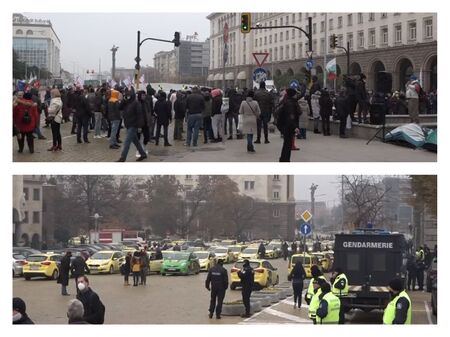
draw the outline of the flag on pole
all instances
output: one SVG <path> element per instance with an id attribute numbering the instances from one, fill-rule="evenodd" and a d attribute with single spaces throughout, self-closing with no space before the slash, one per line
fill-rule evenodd
<path id="1" fill-rule="evenodd" d="M 329 80 L 333 80 L 336 79 L 337 75 L 336 58 L 334 58 L 328 62 L 326 66 L 327 77 Z"/>
<path id="2" fill-rule="evenodd" d="M 123 84 L 127 87 L 129 87 L 131 85 L 131 81 L 130 77 L 127 77 L 124 81 L 123 79 Z"/>
<path id="3" fill-rule="evenodd" d="M 24 80 L 20 80 L 17 82 L 16 89 L 18 91 L 25 91 L 26 85 L 26 81 Z"/>
<path id="4" fill-rule="evenodd" d="M 116 83 L 118 82 L 114 81 L 114 79 L 111 79 L 109 83 L 110 87 L 113 88 L 118 84 Z"/>

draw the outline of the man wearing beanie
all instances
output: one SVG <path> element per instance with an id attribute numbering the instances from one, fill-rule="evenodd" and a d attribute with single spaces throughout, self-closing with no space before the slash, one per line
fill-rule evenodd
<path id="1" fill-rule="evenodd" d="M 34 324 L 34 322 L 30 319 L 26 313 L 26 305 L 24 301 L 20 298 L 18 297 L 14 297 L 13 300 L 13 313 L 12 311 L 13 319 L 13 324 Z"/>
<path id="2" fill-rule="evenodd" d="M 383 324 L 411 324 L 412 309 L 411 308 L 411 301 L 408 295 L 404 289 L 403 281 L 397 278 L 390 281 L 389 286 L 389 290 L 391 294 L 392 299 L 387 306 L 384 311 L 383 320 Z"/>
<path id="3" fill-rule="evenodd" d="M 283 101 L 282 105 L 279 109 L 279 112 L 277 126 L 283 136 L 283 145 L 281 155 L 279 161 L 282 162 L 290 162 L 291 151 L 292 145 L 292 141 L 295 134 L 299 132 L 299 120 L 301 113 L 300 107 L 295 97 L 296 93 L 295 89 L 289 88 L 286 91 L 286 96 Z"/>

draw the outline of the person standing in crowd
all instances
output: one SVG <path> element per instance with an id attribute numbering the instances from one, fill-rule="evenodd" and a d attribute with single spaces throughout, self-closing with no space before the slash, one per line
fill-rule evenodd
<path id="1" fill-rule="evenodd" d="M 260 116 L 257 120 L 257 138 L 255 143 L 260 144 L 261 142 L 261 131 L 263 127 L 264 132 L 265 144 L 270 143 L 268 137 L 268 124 L 270 121 L 273 112 L 274 106 L 274 101 L 272 96 L 266 89 L 265 81 L 261 81 L 259 85 L 259 89 L 255 92 L 255 96 L 254 98 L 256 102 L 258 102 L 261 112 Z"/>
<path id="2" fill-rule="evenodd" d="M 383 318 L 383 324 L 411 324 L 412 319 L 412 304 L 410 299 L 404 288 L 402 279 L 395 278 L 389 282 L 389 290 L 392 299 L 387 306 L 384 311 Z"/>
<path id="3" fill-rule="evenodd" d="M 91 111 L 90 110 L 89 105 L 85 96 L 82 88 L 78 88 L 76 92 L 76 98 L 75 102 L 77 131 L 77 143 L 82 143 L 84 140 L 84 143 L 90 143 L 88 139 L 88 127 L 90 115 Z M 80 139 L 83 135 L 83 141 Z"/>
<path id="4" fill-rule="evenodd" d="M 141 161 L 146 160 L 147 156 L 141 144 L 138 139 L 137 134 L 138 128 L 142 128 L 144 125 L 144 117 L 141 104 L 137 101 L 134 92 L 131 92 L 126 95 L 124 107 L 125 110 L 123 116 L 124 124 L 127 129 L 126 137 L 120 158 L 119 158 L 118 162 L 125 162 L 128 155 L 129 149 L 132 142 L 141 156 L 135 161 Z"/>
<path id="5" fill-rule="evenodd" d="M 125 258 L 125 262 L 123 266 L 124 282 L 124 286 L 128 286 L 130 285 L 129 280 L 129 275 L 131 271 L 131 263 L 132 257 L 131 252 L 128 252 Z"/>
<path id="6" fill-rule="evenodd" d="M 71 294 L 68 294 L 67 289 L 68 283 L 69 285 L 70 270 L 72 253 L 69 251 L 67 251 L 64 257 L 61 259 L 59 269 L 59 273 L 57 281 L 58 284 L 61 284 L 61 294 L 64 296 L 68 296 Z"/>
<path id="7" fill-rule="evenodd" d="M 297 308 L 301 308 L 303 285 L 304 279 L 306 279 L 306 273 L 300 260 L 299 260 L 295 263 L 294 267 L 289 275 L 289 279 L 292 280 L 292 284 L 294 295 L 294 310 L 297 306 Z"/>
<path id="8" fill-rule="evenodd" d="M 159 145 L 159 141 L 161 134 L 161 127 L 163 127 L 164 133 L 164 146 L 172 146 L 168 140 L 168 127 L 172 120 L 171 107 L 171 103 L 166 98 L 166 94 L 163 90 L 158 93 L 158 98 L 156 103 L 154 107 L 154 112 L 157 118 L 156 135 L 155 145 L 157 146 Z"/>
<path id="9" fill-rule="evenodd" d="M 147 275 L 149 272 L 149 255 L 148 257 L 147 247 L 145 247 L 141 252 L 140 260 L 141 266 L 141 280 L 140 284 L 145 286 L 146 284 Z"/>
<path id="10" fill-rule="evenodd" d="M 73 299 L 69 301 L 68 305 L 67 314 L 68 320 L 68 324 L 88 324 L 84 319 L 84 310 L 83 303 L 77 299 Z"/>
<path id="11" fill-rule="evenodd" d="M 334 272 L 330 280 L 332 287 L 331 289 L 333 294 L 340 298 L 348 295 L 349 288 L 348 281 L 347 277 L 343 271 L 341 267 L 336 267 Z M 341 310 L 339 314 L 339 324 L 344 324 L 345 319 L 345 315 L 343 306 L 341 306 Z"/>
<path id="12" fill-rule="evenodd" d="M 89 281 L 87 277 L 83 275 L 76 278 L 77 284 L 79 291 L 76 297 L 78 300 L 82 302 L 84 310 L 84 315 L 83 319 L 90 324 L 104 324 L 105 307 L 101 301 L 97 293 L 92 290 L 89 285 Z"/>
<path id="13" fill-rule="evenodd" d="M 247 152 L 255 152 L 253 141 L 253 136 L 257 129 L 257 119 L 261 116 L 261 111 L 258 102 L 253 100 L 254 96 L 254 91 L 249 89 L 246 100 L 242 101 L 239 111 L 239 113 L 242 117 L 243 123 L 242 132 L 247 135 Z"/>
<path id="14" fill-rule="evenodd" d="M 333 103 L 328 91 L 324 88 L 319 99 L 320 112 L 320 116 L 322 120 L 322 131 L 324 136 L 329 136 L 331 135 L 330 130 L 330 118 L 332 114 Z"/>
<path id="15" fill-rule="evenodd" d="M 414 255 L 409 255 L 407 261 L 406 268 L 408 273 L 407 278 L 408 276 L 407 283 L 407 289 L 410 290 L 415 291 L 417 275 L 417 266 L 416 261 Z"/>
<path id="16" fill-rule="evenodd" d="M 309 318 L 313 321 L 313 325 L 317 323 L 317 309 L 319 308 L 322 297 L 322 290 L 321 286 L 325 283 L 327 283 L 325 279 L 323 278 L 318 278 L 316 282 L 313 282 L 312 295 L 312 296 L 309 302 L 308 310 L 308 314 Z M 308 291 L 310 290 L 309 288 Z"/>
<path id="17" fill-rule="evenodd" d="M 187 97 L 186 103 L 187 123 L 187 134 L 186 145 L 190 147 L 191 145 L 191 139 L 192 141 L 192 146 L 197 148 L 198 139 L 198 135 L 202 120 L 202 113 L 205 108 L 205 101 L 203 95 L 201 95 L 198 87 L 194 87 L 191 94 Z"/>
<path id="18" fill-rule="evenodd" d="M 307 101 L 309 106 L 310 116 L 313 117 L 313 111 L 311 99 L 312 99 L 312 94 L 322 89 L 319 81 L 317 76 L 313 75 L 315 76 L 312 76 L 312 83 L 309 88 L 310 95 L 306 97 L 308 98 Z"/>
<path id="19" fill-rule="evenodd" d="M 316 321 L 321 324 L 338 324 L 340 321 L 341 303 L 340 299 L 336 295 L 331 292 L 331 287 L 328 282 L 324 282 L 321 286 L 320 302 L 316 312 Z"/>
<path id="20" fill-rule="evenodd" d="M 77 282 L 77 278 L 84 275 L 89 272 L 89 270 L 85 262 L 84 258 L 80 255 L 76 256 L 72 262 L 71 269 L 71 275 L 74 277 L 75 281 L 76 288 L 77 294 L 79 291 Z"/>
<path id="21" fill-rule="evenodd" d="M 49 151 L 62 151 L 62 139 L 60 130 L 60 126 L 62 122 L 62 116 L 63 106 L 60 93 L 58 89 L 51 89 L 51 98 L 50 103 L 48 109 L 48 115 L 47 119 L 50 123 L 51 127 L 53 142 L 53 146 L 47 150 Z"/>
<path id="22" fill-rule="evenodd" d="M 266 249 L 264 245 L 263 241 L 261 241 L 258 248 L 258 258 L 260 259 L 264 259 L 265 257 Z"/>
<path id="23" fill-rule="evenodd" d="M 320 134 L 319 128 L 320 112 L 320 104 L 321 92 L 317 91 L 312 94 L 311 99 L 311 103 L 313 115 L 314 125 L 314 133 L 316 134 Z"/>
<path id="24" fill-rule="evenodd" d="M 417 279 L 418 286 L 419 291 L 423 291 L 424 283 L 424 272 L 426 268 L 425 261 L 425 255 L 424 250 L 422 246 L 420 246 L 416 253 L 416 263 L 417 269 L 416 267 Z"/>
<path id="25" fill-rule="evenodd" d="M 174 248 L 173 246 L 173 251 L 181 251 L 181 247 L 179 246 L 178 242 L 176 242 Z"/>
<path id="26" fill-rule="evenodd" d="M 289 255 L 288 244 L 286 241 L 284 241 L 281 248 L 282 248 L 283 256 L 284 261 L 286 261 L 289 256 L 287 255 Z"/>
<path id="27" fill-rule="evenodd" d="M 203 124 L 203 128 L 204 144 L 208 143 L 208 139 L 213 140 L 214 138 L 212 127 L 212 121 L 211 117 L 212 111 L 212 104 L 211 95 L 209 92 L 205 92 L 204 95 L 205 107 L 202 113 Z"/>
<path id="28" fill-rule="evenodd" d="M 230 100 L 229 112 L 227 118 L 229 129 L 229 135 L 228 140 L 232 140 L 233 138 L 233 121 L 234 121 L 236 132 L 236 139 L 238 136 L 239 112 L 240 106 L 243 100 L 242 90 L 238 90 L 232 89 L 230 92 L 229 96 Z"/>
<path id="29" fill-rule="evenodd" d="M 312 277 L 309 284 L 307 291 L 305 295 L 305 299 L 308 304 L 310 304 L 313 294 L 314 296 L 315 291 L 314 291 L 316 286 L 317 289 L 317 284 L 319 279 L 326 281 L 326 279 L 321 271 L 317 265 L 313 265 L 311 268 L 311 273 Z"/>
<path id="30" fill-rule="evenodd" d="M 344 88 L 339 91 L 338 97 L 337 95 L 335 102 L 336 113 L 339 119 L 339 137 L 342 138 L 348 138 L 346 135 L 346 129 L 347 121 L 349 113 L 347 101 L 346 102 L 345 88 Z"/>
<path id="31" fill-rule="evenodd" d="M 141 272 L 141 268 L 140 257 L 136 256 L 133 256 L 131 265 L 131 269 L 133 274 L 133 286 L 138 286 L 139 284 L 139 277 Z"/>
<path id="32" fill-rule="evenodd" d="M 12 318 L 13 324 L 34 324 L 34 323 L 30 318 L 26 312 L 26 305 L 22 298 L 16 297 L 14 297 L 13 299 Z"/>
<path id="33" fill-rule="evenodd" d="M 212 101 L 212 114 L 211 112 L 212 120 L 212 126 L 214 137 L 214 142 L 221 142 L 222 140 L 223 128 L 220 128 L 220 121 L 222 117 L 222 114 L 221 109 L 223 101 L 222 96 L 222 91 L 219 89 L 215 89 L 211 91 Z"/>
<path id="34" fill-rule="evenodd" d="M 94 110 L 95 124 L 95 129 L 94 138 L 98 139 L 102 138 L 101 132 L 102 126 L 102 122 L 104 110 L 103 101 L 103 93 L 104 89 L 98 89 L 95 94 L 94 105 Z"/>
<path id="35" fill-rule="evenodd" d="M 254 283 L 254 271 L 250 264 L 249 260 L 245 259 L 243 262 L 243 266 L 241 270 L 238 271 L 238 275 L 241 281 L 242 291 L 242 298 L 245 308 L 245 314 L 241 315 L 241 317 L 250 317 L 250 298 Z"/>
<path id="36" fill-rule="evenodd" d="M 297 249 L 298 247 L 296 241 L 293 241 L 291 245 L 291 255 L 297 254 Z"/>
<path id="37" fill-rule="evenodd" d="M 292 148 L 292 144 L 295 134 L 299 132 L 299 120 L 302 113 L 299 105 L 296 98 L 296 91 L 292 88 L 288 88 L 286 91 L 286 96 L 281 104 L 279 108 L 278 123 L 278 127 L 280 131 L 283 136 L 283 145 L 279 162 L 290 162 L 291 152 Z"/>
<path id="38" fill-rule="evenodd" d="M 410 116 L 411 123 L 419 123 L 419 93 L 421 88 L 416 76 L 412 74 L 409 81 L 405 84 L 406 92 L 406 96 L 408 103 L 408 112 Z"/>
<path id="39" fill-rule="evenodd" d="M 182 131 L 183 127 L 183 122 L 185 118 L 186 114 L 186 101 L 185 94 L 184 94 L 180 91 L 176 93 L 177 98 L 174 103 L 174 117 L 175 121 L 174 130 L 174 138 L 172 139 L 176 140 L 183 141 Z"/>
<path id="40" fill-rule="evenodd" d="M 15 103 L 13 110 L 13 120 L 14 126 L 17 131 L 17 139 L 19 147 L 18 153 L 22 153 L 24 149 L 24 143 L 26 138 L 28 147 L 30 153 L 34 153 L 34 139 L 33 132 L 37 126 L 37 122 L 39 117 L 37 109 L 37 104 L 33 102 L 31 93 L 25 93 L 22 98 L 18 98 Z"/>
<path id="41" fill-rule="evenodd" d="M 47 113 L 47 109 L 50 99 L 50 89 L 46 90 L 45 96 L 44 97 L 44 101 L 41 100 L 40 97 L 38 90 L 36 88 L 32 87 L 30 90 L 31 96 L 32 101 L 37 104 L 37 109 L 38 115 L 37 124 L 35 129 L 34 132 L 38 137 L 39 140 L 44 140 L 47 138 L 42 135 L 41 128 L 40 123 L 41 125 L 41 116 L 43 111 L 45 117 Z"/>
<path id="42" fill-rule="evenodd" d="M 216 265 L 209 270 L 207 277 L 205 281 L 205 288 L 211 292 L 211 296 L 209 310 L 209 318 L 212 318 L 215 310 L 217 320 L 221 318 L 222 306 L 226 291 L 228 287 L 228 275 L 227 271 L 223 266 L 223 260 L 219 259 Z"/>
<path id="43" fill-rule="evenodd" d="M 309 122 L 309 118 L 308 117 L 310 114 L 308 102 L 306 98 L 307 97 L 309 96 L 309 92 L 305 92 L 305 96 L 301 97 L 298 101 L 298 103 L 300 107 L 300 111 L 302 112 L 299 119 L 299 132 L 297 136 L 297 139 L 304 139 L 306 140 L 307 131 L 307 127 Z"/>
<path id="44" fill-rule="evenodd" d="M 366 89 L 366 78 L 365 74 L 361 73 L 359 76 L 359 79 L 356 84 L 356 96 L 358 107 L 358 122 L 359 124 L 364 123 L 368 123 L 367 116 L 368 109 L 368 105 L 369 101 Z"/>
<path id="45" fill-rule="evenodd" d="M 118 141 L 117 135 L 119 130 L 120 122 L 121 118 L 119 108 L 119 91 L 115 90 L 111 90 L 111 96 L 108 101 L 108 118 L 111 124 L 110 133 L 110 138 L 109 145 L 110 149 L 116 149 L 120 148 Z"/>

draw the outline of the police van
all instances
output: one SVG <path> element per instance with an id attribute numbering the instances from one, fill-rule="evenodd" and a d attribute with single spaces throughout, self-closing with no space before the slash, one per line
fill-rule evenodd
<path id="1" fill-rule="evenodd" d="M 340 267 L 347 276 L 349 285 L 349 294 L 341 298 L 341 305 L 344 307 L 346 312 L 352 309 L 360 309 L 367 312 L 376 309 L 384 309 L 390 300 L 388 285 L 393 278 L 401 278 L 404 282 L 406 275 L 406 242 L 404 236 L 398 233 L 393 233 L 382 230 L 372 229 L 358 229 L 349 234 L 335 234 L 334 259 L 334 267 Z"/>

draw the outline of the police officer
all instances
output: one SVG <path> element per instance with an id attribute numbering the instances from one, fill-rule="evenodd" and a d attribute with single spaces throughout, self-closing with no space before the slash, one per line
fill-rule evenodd
<path id="1" fill-rule="evenodd" d="M 314 294 L 315 294 L 315 290 L 319 287 L 317 284 L 319 278 L 325 280 L 326 282 L 326 278 L 325 278 L 317 265 L 312 265 L 311 270 L 312 277 L 311 279 L 308 287 L 307 292 L 305 295 L 305 300 L 307 303 L 309 305 Z"/>
<path id="2" fill-rule="evenodd" d="M 226 290 L 228 287 L 228 275 L 227 271 L 223 266 L 223 260 L 219 259 L 216 265 L 209 270 L 205 283 L 205 287 L 211 292 L 211 298 L 209 310 L 209 318 L 213 318 L 214 310 L 216 311 L 216 318 L 220 320 L 221 316 L 222 304 L 224 299 Z"/>
<path id="3" fill-rule="evenodd" d="M 348 284 L 348 280 L 346 276 L 340 267 L 337 267 L 330 280 L 332 284 L 332 286 L 331 290 L 333 294 L 340 298 L 348 295 L 349 288 Z M 339 324 L 344 324 L 345 318 L 345 314 L 343 309 L 344 309 L 341 302 L 341 304 Z"/>
<path id="4" fill-rule="evenodd" d="M 309 304 L 308 313 L 309 318 L 313 321 L 315 325 L 317 321 L 317 310 L 319 307 L 321 299 L 322 291 L 321 286 L 325 283 L 327 283 L 325 279 L 321 278 L 318 278 L 316 283 L 313 284 L 313 291 L 314 293 Z"/>
<path id="5" fill-rule="evenodd" d="M 411 324 L 412 306 L 411 301 L 409 297 L 404 288 L 402 280 L 398 279 L 392 279 L 389 284 L 389 290 L 391 294 L 392 299 L 387 306 L 384 311 L 383 320 L 383 324 Z"/>
<path id="6" fill-rule="evenodd" d="M 241 281 L 242 291 L 242 297 L 245 308 L 245 314 L 241 315 L 241 317 L 250 317 L 250 298 L 253 287 L 254 281 L 254 271 L 250 264 L 249 260 L 245 259 L 243 262 L 243 268 L 237 273 Z"/>
<path id="7" fill-rule="evenodd" d="M 425 260 L 425 254 L 424 250 L 422 246 L 420 246 L 418 250 L 416 252 L 416 261 L 417 271 L 416 269 L 417 280 L 418 286 L 420 291 L 423 291 L 424 281 Z"/>
<path id="8" fill-rule="evenodd" d="M 317 317 L 316 319 L 318 323 L 323 324 L 337 324 L 340 320 L 340 308 L 341 304 L 339 298 L 331 292 L 331 287 L 329 283 L 325 282 L 321 286 L 321 290 L 322 294 L 319 296 L 320 300 L 320 303 L 316 313 Z"/>

